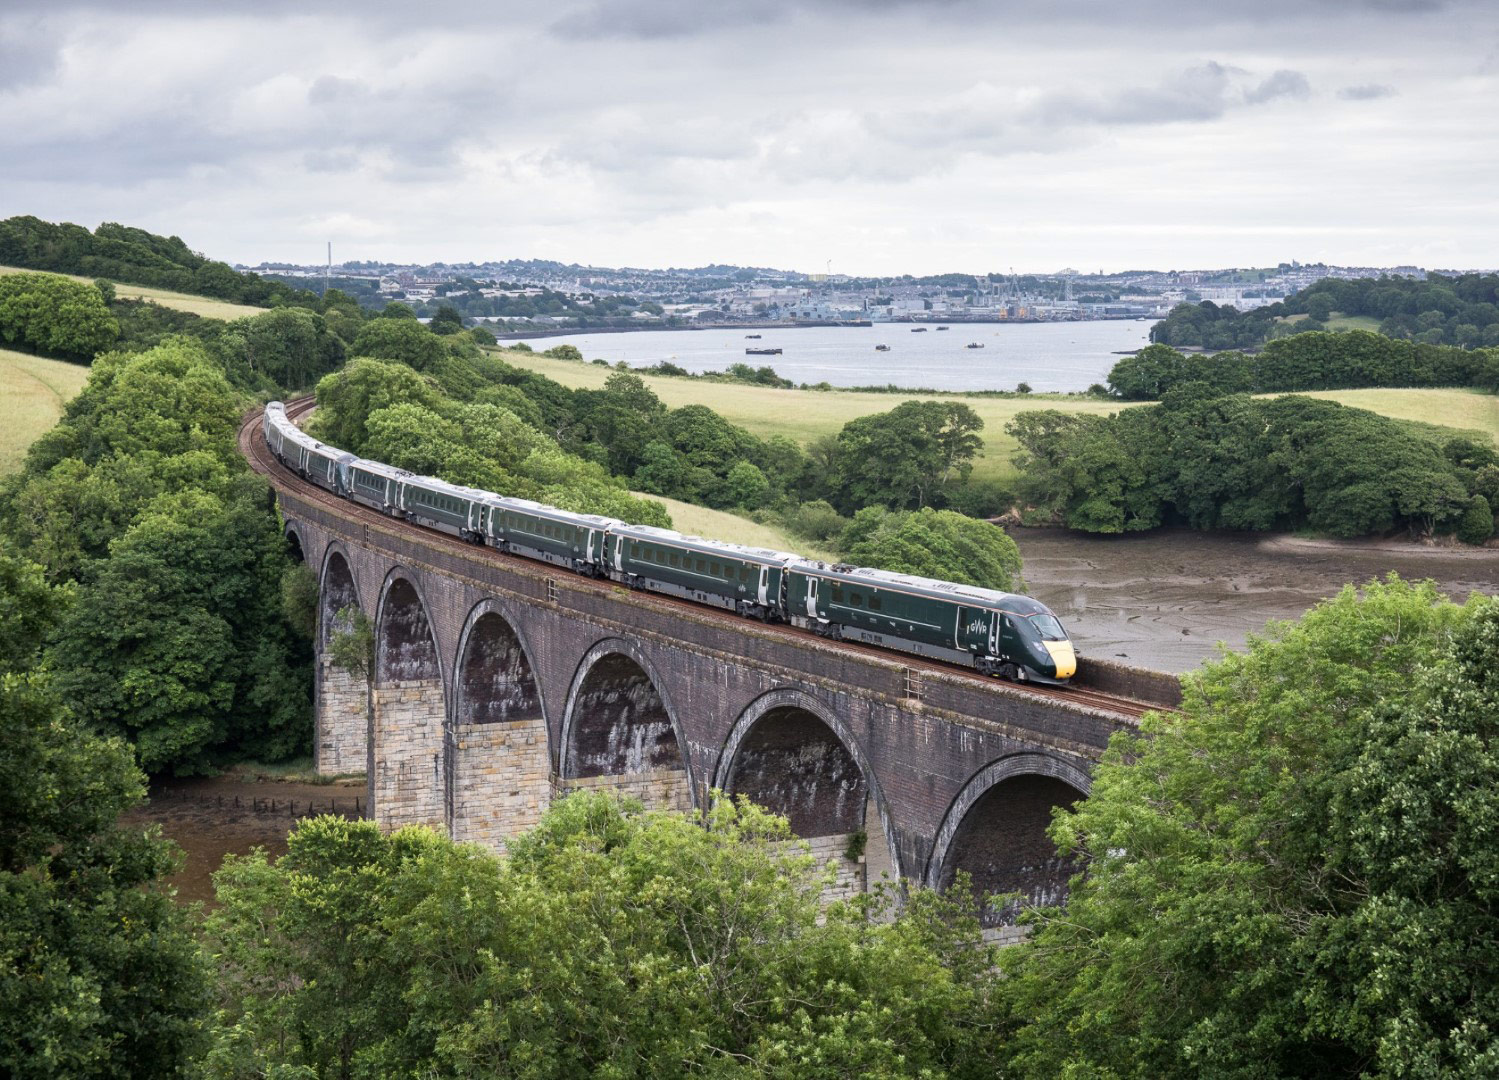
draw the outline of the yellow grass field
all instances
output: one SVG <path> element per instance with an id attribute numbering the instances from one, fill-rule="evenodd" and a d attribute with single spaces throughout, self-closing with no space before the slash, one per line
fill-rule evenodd
<path id="1" fill-rule="evenodd" d="M 805 555 L 817 559 L 836 560 L 832 553 L 795 538 L 775 527 L 757 523 L 731 513 L 711 509 L 659 496 L 636 492 L 639 496 L 663 504 L 671 515 L 674 529 L 681 533 L 727 542 Z"/>
<path id="2" fill-rule="evenodd" d="M 225 320 L 231 320 L 262 313 L 267 309 L 149 287 L 115 282 L 116 295 L 123 299 L 135 299 L 148 300 L 166 307 L 184 311 L 204 317 Z M 12 267 L 0 267 L 0 274 L 38 272 Z M 72 278 L 76 280 L 91 283 L 92 279 L 71 275 L 58 275 Z"/>
<path id="3" fill-rule="evenodd" d="M 710 406 L 730 421 L 763 438 L 784 434 L 803 446 L 824 434 L 836 433 L 848 420 L 891 410 L 905 400 L 926 399 L 931 395 L 790 390 L 671 377 L 643 376 L 650 387 L 670 408 L 699 403 Z M 1010 459 L 1018 444 L 1003 432 L 1006 424 L 1019 412 L 1050 408 L 1104 415 L 1128 406 L 1123 403 L 1060 395 L 1035 395 L 1023 398 L 943 396 L 933 400 L 960 400 L 971 406 L 984 421 L 984 447 L 975 463 L 975 477 L 999 478 L 1015 474 Z M 508 363 L 540 373 L 573 388 L 600 388 L 614 369 L 507 350 L 501 354 Z"/>
<path id="4" fill-rule="evenodd" d="M 31 443 L 55 424 L 61 415 L 63 407 L 84 385 L 89 375 L 88 367 L 0 348 L 0 474 L 7 474 L 19 468 Z"/>

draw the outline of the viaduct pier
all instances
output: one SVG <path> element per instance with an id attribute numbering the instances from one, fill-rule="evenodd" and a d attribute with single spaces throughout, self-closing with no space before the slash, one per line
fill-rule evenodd
<path id="1" fill-rule="evenodd" d="M 288 471 L 268 454 L 257 412 L 240 430 L 241 449 L 273 486 L 289 541 L 318 581 L 315 760 L 321 774 L 366 772 L 371 817 L 385 828 L 422 823 L 494 849 L 534 825 L 553 799 L 585 787 L 632 795 L 654 808 L 703 808 L 713 790 L 745 795 L 788 819 L 794 832 L 835 868 L 838 891 L 860 891 L 887 877 L 941 888 L 962 870 L 984 891 L 1020 892 L 1035 904 L 1059 901 L 1073 868 L 1060 862 L 1044 831 L 1054 808 L 1087 795 L 1091 768 L 1113 731 L 1150 709 L 1179 703 L 1177 677 L 1083 657 L 1075 687 L 1061 689 L 1007 684 L 960 668 L 743 619 L 718 610 L 578 576 L 399 521 L 334 496 Z M 338 667 L 327 646 L 357 610 L 373 625 L 374 655 L 368 672 Z"/>

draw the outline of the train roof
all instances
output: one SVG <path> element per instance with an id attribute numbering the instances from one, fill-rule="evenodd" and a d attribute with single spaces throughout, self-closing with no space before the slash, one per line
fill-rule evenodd
<path id="1" fill-rule="evenodd" d="M 617 534 L 637 539 L 654 540 L 692 549 L 731 555 L 759 562 L 785 564 L 803 558 L 793 554 L 688 535 L 655 527 L 622 524 L 613 530 Z"/>
<path id="2" fill-rule="evenodd" d="M 1029 596 L 895 572 L 803 560 L 791 569 L 851 583 L 888 587 L 937 599 L 958 600 L 1008 613 L 1027 617 L 1040 614 L 1053 614 L 1047 606 Z"/>
<path id="3" fill-rule="evenodd" d="M 553 519 L 575 523 L 583 523 L 598 528 L 616 529 L 622 525 L 618 520 L 604 516 L 570 511 L 522 498 L 505 496 L 495 496 L 499 505 L 513 507 Z"/>
<path id="4" fill-rule="evenodd" d="M 350 467 L 359 469 L 392 479 L 404 479 L 413 475 L 408 471 L 369 459 L 356 458 Z"/>

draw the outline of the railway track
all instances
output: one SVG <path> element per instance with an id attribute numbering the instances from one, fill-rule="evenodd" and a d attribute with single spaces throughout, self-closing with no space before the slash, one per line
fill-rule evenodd
<path id="1" fill-rule="evenodd" d="M 536 571 L 535 561 L 467 543 L 447 534 L 408 524 L 359 504 L 338 497 L 287 469 L 270 451 L 262 434 L 263 410 L 255 410 L 240 427 L 239 448 L 257 471 L 268 477 L 275 486 L 322 506 L 350 523 L 405 527 L 420 535 L 427 547 L 458 552 L 470 558 L 484 558 L 507 566 Z M 911 670 L 939 673 L 992 686 L 995 681 L 961 666 L 850 642 L 832 641 L 808 630 L 783 624 L 756 623 L 757 629 L 817 642 L 823 646 L 898 662 Z M 1076 685 L 1060 688 L 1027 683 L 1005 683 L 1009 689 L 1135 720 L 1148 711 L 1167 711 L 1160 706 Z M 692 611 L 696 617 L 720 618 L 735 626 L 744 621 L 732 614 L 682 599 L 653 593 L 639 593 L 653 603 Z M 299 420 L 316 406 L 311 395 L 285 402 L 288 419 Z M 577 588 L 611 592 L 618 586 L 579 576 L 574 583 Z"/>

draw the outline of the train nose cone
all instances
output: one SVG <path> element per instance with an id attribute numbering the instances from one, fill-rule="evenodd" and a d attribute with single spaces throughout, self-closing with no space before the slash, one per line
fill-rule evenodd
<path id="1" fill-rule="evenodd" d="M 1070 641 L 1048 641 L 1042 643 L 1055 665 L 1055 677 L 1060 680 L 1072 677 L 1076 670 L 1076 658 L 1073 646 Z"/>

